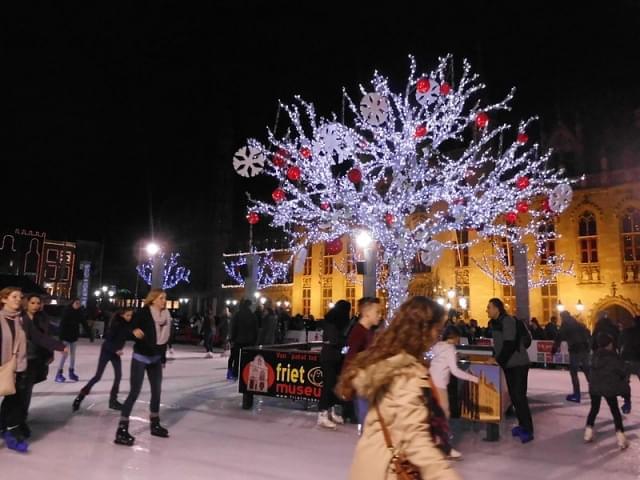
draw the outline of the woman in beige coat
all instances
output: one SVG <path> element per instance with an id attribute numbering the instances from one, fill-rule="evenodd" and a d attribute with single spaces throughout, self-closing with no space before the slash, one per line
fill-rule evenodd
<path id="1" fill-rule="evenodd" d="M 366 418 L 363 434 L 357 445 L 349 479 L 354 480 L 393 480 L 397 478 L 391 467 L 392 456 L 386 445 L 380 421 L 374 405 L 377 405 L 390 433 L 393 444 L 396 450 L 405 454 L 408 460 L 419 469 L 423 479 L 436 480 L 456 480 L 460 478 L 451 467 L 442 452 L 435 444 L 430 434 L 428 421 L 429 413 L 425 399 L 425 389 L 431 388 L 428 369 L 424 361 L 424 354 L 435 340 L 443 317 L 443 311 L 436 303 L 425 297 L 413 297 L 401 306 L 387 329 L 379 334 L 371 347 L 357 356 L 343 374 L 337 388 L 338 394 L 344 398 L 351 398 L 356 394 L 367 399 L 372 406 Z"/>

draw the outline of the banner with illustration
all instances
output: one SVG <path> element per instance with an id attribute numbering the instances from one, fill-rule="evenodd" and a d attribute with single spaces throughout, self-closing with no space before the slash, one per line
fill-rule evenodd
<path id="1" fill-rule="evenodd" d="M 239 392 L 253 394 L 298 400 L 319 401 L 322 392 L 323 378 L 319 362 L 320 358 L 319 352 L 314 352 L 297 350 L 245 348 L 241 351 L 240 365 Z"/>
<path id="2" fill-rule="evenodd" d="M 502 415 L 509 404 L 509 398 L 502 370 L 498 365 L 490 363 L 471 361 L 473 362 L 459 362 L 460 367 L 479 378 L 479 383 L 465 382 L 458 382 L 459 388 L 460 416 L 465 419 L 479 422 L 496 423 L 500 422 Z"/>

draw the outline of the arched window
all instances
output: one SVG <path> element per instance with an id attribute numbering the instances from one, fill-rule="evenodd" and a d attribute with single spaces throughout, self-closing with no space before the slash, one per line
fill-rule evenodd
<path id="1" fill-rule="evenodd" d="M 623 258 L 625 262 L 636 262 L 640 261 L 640 210 L 633 208 L 629 208 L 624 213 L 622 217 L 622 238 Z"/>
<path id="2" fill-rule="evenodd" d="M 584 264 L 593 263 L 598 263 L 597 238 L 597 224 L 595 216 L 592 212 L 586 211 L 579 217 L 578 228 L 578 239 L 580 251 L 580 262 Z"/>

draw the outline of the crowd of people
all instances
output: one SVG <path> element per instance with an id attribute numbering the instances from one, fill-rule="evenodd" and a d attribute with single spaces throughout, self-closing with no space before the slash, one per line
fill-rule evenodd
<path id="1" fill-rule="evenodd" d="M 334 430 L 349 417 L 358 423 L 359 438 L 350 478 L 383 478 L 391 461 L 420 472 L 423 478 L 458 478 L 446 458 L 459 458 L 461 454 L 451 447 L 448 423 L 450 412 L 447 387 L 452 376 L 477 384 L 479 379 L 458 367 L 456 344 L 476 342 L 480 337 L 491 338 L 495 362 L 502 369 L 517 422 L 511 433 L 523 443 L 534 441 L 534 424 L 527 396 L 529 366 L 528 347 L 541 334 L 554 341 L 553 354 L 566 341 L 570 356 L 569 371 L 573 390 L 566 401 L 581 403 L 580 370 L 588 380 L 591 405 L 584 431 L 585 443 L 594 440 L 594 423 L 604 398 L 613 416 L 618 445 L 622 449 L 627 447 L 622 415 L 631 412 L 630 375 L 640 375 L 640 318 L 623 330 L 604 314 L 598 321 L 592 333 L 566 311 L 560 314 L 560 326 L 555 319 L 543 330 L 536 321 L 526 322 L 508 314 L 501 299 L 491 298 L 487 304 L 488 328 L 482 329 L 474 319 L 468 323 L 446 313 L 440 305 L 427 297 L 413 297 L 404 303 L 385 327 L 381 329 L 382 310 L 379 299 L 367 296 L 358 302 L 358 316 L 352 315 L 352 304 L 340 299 L 322 321 L 323 337 L 320 361 L 324 381 L 317 422 L 318 427 Z M 27 422 L 32 387 L 45 379 L 55 350 L 63 353 L 55 381 L 62 375 L 65 362 L 70 356 L 69 379 L 78 380 L 75 371 L 75 347 L 81 325 L 92 335 L 79 311 L 79 301 L 74 299 L 61 319 L 60 340 L 53 338 L 38 295 L 23 296 L 17 287 L 0 290 L 0 368 L 13 368 L 15 375 L 10 389 L 0 369 L 0 392 L 5 394 L 0 409 L 0 429 L 7 448 L 26 453 L 31 432 Z M 81 388 L 71 407 L 77 412 L 110 363 L 115 371 L 108 407 L 121 412 L 114 443 L 131 447 L 136 440 L 129 432 L 129 417 L 147 376 L 152 394 L 149 409 L 151 435 L 167 438 L 170 432 L 159 422 L 163 372 L 173 324 L 166 306 L 166 294 L 160 289 L 151 289 L 141 310 L 119 309 L 112 316 L 102 344 L 95 375 Z M 231 349 L 227 378 L 237 380 L 240 349 L 250 346 L 275 344 L 282 335 L 283 314 L 267 302 L 257 310 L 245 299 L 233 315 L 225 310 L 219 318 L 204 319 L 201 326 L 207 355 L 212 351 L 212 338 L 222 330 Z M 122 371 L 121 359 L 126 341 L 133 341 L 129 392 L 123 404 L 118 401 Z M 621 413 L 617 397 L 624 398 Z"/>

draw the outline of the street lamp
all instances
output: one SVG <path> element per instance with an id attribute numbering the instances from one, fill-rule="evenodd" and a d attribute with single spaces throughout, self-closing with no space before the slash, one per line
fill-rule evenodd
<path id="1" fill-rule="evenodd" d="M 330 301 L 328 305 L 329 309 L 333 309 L 335 307 L 335 303 L 331 302 Z"/>
<path id="2" fill-rule="evenodd" d="M 373 239 L 368 231 L 364 230 L 362 230 L 357 234 L 356 239 L 356 243 L 358 247 L 364 249 L 368 248 L 371 243 Z"/>
<path id="3" fill-rule="evenodd" d="M 578 301 L 576 305 L 576 309 L 578 313 L 582 313 L 584 311 L 585 307 L 583 303 L 582 303 L 580 299 L 578 299 Z"/>
<path id="4" fill-rule="evenodd" d="M 440 297 L 439 296 L 436 300 L 436 301 L 440 306 L 444 306 L 445 305 L 445 301 L 444 298 Z"/>
<path id="5" fill-rule="evenodd" d="M 276 305 L 279 309 L 282 305 L 282 302 L 281 301 L 277 301 L 276 304 Z"/>
<path id="6" fill-rule="evenodd" d="M 461 309 L 466 310 L 468 306 L 468 302 L 466 297 L 461 297 L 458 299 L 458 303 Z"/>
<path id="7" fill-rule="evenodd" d="M 155 256 L 160 250 L 160 248 L 158 244 L 154 242 L 151 242 L 146 245 L 145 249 L 148 255 L 151 257 Z"/>
<path id="8" fill-rule="evenodd" d="M 260 292 L 256 292 L 252 295 L 254 295 L 254 297 L 256 300 L 260 298 L 261 296 Z"/>
<path id="9" fill-rule="evenodd" d="M 259 299 L 261 305 L 265 305 L 267 301 L 267 298 L 265 297 L 261 297 L 260 300 Z"/>
<path id="10" fill-rule="evenodd" d="M 452 308 L 452 304 L 449 302 L 450 303 L 446 303 L 446 309 L 449 310 Z"/>
<path id="11" fill-rule="evenodd" d="M 450 288 L 447 293 L 448 298 L 451 299 L 455 298 L 456 294 L 456 292 L 454 288 Z"/>
<path id="12" fill-rule="evenodd" d="M 102 292 L 106 293 L 108 291 L 108 287 L 106 286 L 102 286 L 101 288 Z"/>
<path id="13" fill-rule="evenodd" d="M 232 305 L 234 306 L 238 305 L 238 300 L 235 300 L 235 299 L 231 301 Z"/>
<path id="14" fill-rule="evenodd" d="M 94 296 L 96 297 L 100 297 L 101 293 L 101 290 L 97 289 L 99 290 L 95 290 L 94 292 Z"/>
<path id="15" fill-rule="evenodd" d="M 108 296 L 110 297 L 114 297 L 115 293 L 115 291 L 111 290 L 108 291 Z"/>
<path id="16" fill-rule="evenodd" d="M 563 312 L 565 310 L 565 306 L 562 304 L 561 300 L 558 300 L 557 307 L 556 307 L 558 312 Z"/>

